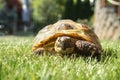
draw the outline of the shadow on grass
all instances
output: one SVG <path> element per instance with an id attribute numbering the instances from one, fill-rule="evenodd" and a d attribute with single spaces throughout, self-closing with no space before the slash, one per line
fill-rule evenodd
<path id="1" fill-rule="evenodd" d="M 63 59 L 68 59 L 72 60 L 77 59 L 81 59 L 81 58 L 86 61 L 90 60 L 91 61 L 96 60 L 97 61 L 101 61 L 101 55 L 94 55 L 96 56 L 86 55 L 74 53 L 67 55 L 69 54 L 63 54 L 65 55 L 59 54 L 54 54 L 47 52 L 44 53 L 38 54 L 34 54 L 34 52 L 31 56 L 37 57 L 44 56 L 49 57 L 53 56 L 54 58 L 54 56 L 61 57 Z"/>
<path id="2" fill-rule="evenodd" d="M 102 53 L 100 57 L 100 61 L 104 62 L 109 60 L 112 59 L 118 58 L 117 51 L 118 53 L 117 49 L 115 49 L 108 47 L 110 48 L 107 48 L 103 49 Z"/>
<path id="3" fill-rule="evenodd" d="M 41 53 L 36 55 L 35 53 L 34 56 L 59 56 L 64 59 L 64 58 L 73 59 L 77 59 L 82 58 L 86 61 L 87 60 L 92 60 L 90 61 L 95 60 L 102 62 L 110 60 L 108 59 L 117 58 L 118 57 L 117 52 L 118 54 L 118 50 L 114 48 L 106 47 L 108 48 L 104 48 L 102 52 L 99 54 L 93 56 L 89 55 L 81 54 L 74 53 L 67 55 L 69 54 L 64 55 L 66 54 L 62 55 L 58 54 L 54 54 L 47 52 L 43 53 L 45 54 L 41 54 Z"/>
<path id="4" fill-rule="evenodd" d="M 103 50 L 103 53 L 105 56 L 117 58 L 117 49 L 109 48 L 107 48 Z"/>

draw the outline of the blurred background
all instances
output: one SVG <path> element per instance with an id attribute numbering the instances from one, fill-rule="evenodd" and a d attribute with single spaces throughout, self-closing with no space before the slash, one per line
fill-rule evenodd
<path id="1" fill-rule="evenodd" d="M 77 22 L 86 24 L 90 26 L 93 29 L 100 39 L 120 39 L 120 0 L 0 0 L 0 35 L 21 35 L 32 34 L 36 34 L 40 29 L 49 24 L 52 24 L 59 20 L 64 19 L 71 19 Z"/>

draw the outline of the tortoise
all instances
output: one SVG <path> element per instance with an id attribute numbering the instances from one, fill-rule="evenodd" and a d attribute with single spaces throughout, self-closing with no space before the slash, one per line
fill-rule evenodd
<path id="1" fill-rule="evenodd" d="M 35 54 L 41 54 L 45 52 L 49 52 L 55 54 L 68 55 L 74 53 L 81 55 L 89 56 L 92 55 L 99 55 L 101 53 L 102 49 L 101 45 L 97 36 L 91 28 L 84 24 L 74 22 L 74 21 L 67 19 L 63 20 L 60 20 L 53 24 L 48 25 L 41 29 L 36 36 L 33 41 L 34 42 L 33 45 L 32 50 L 34 55 Z"/>

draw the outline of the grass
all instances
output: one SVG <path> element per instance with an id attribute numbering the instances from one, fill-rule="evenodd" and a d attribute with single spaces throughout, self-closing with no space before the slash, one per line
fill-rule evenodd
<path id="1" fill-rule="evenodd" d="M 120 40 L 116 41 L 101 41 L 101 43 L 103 47 L 103 52 L 106 56 L 100 61 L 98 63 L 96 59 L 92 59 L 89 57 L 85 59 L 82 58 L 84 57 L 72 58 L 68 58 L 66 57 L 62 58 L 58 56 L 32 56 L 31 53 L 31 49 L 33 37 L 20 37 L 11 36 L 7 37 L 0 37 L 0 80 L 120 80 Z"/>

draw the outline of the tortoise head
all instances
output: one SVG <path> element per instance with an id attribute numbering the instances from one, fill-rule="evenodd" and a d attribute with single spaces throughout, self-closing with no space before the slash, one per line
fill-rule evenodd
<path id="1" fill-rule="evenodd" d="M 56 39 L 55 46 L 54 45 L 55 50 L 57 53 L 68 54 L 73 52 L 75 48 L 75 43 L 73 39 L 73 38 L 66 36 L 63 36 L 59 37 Z"/>

